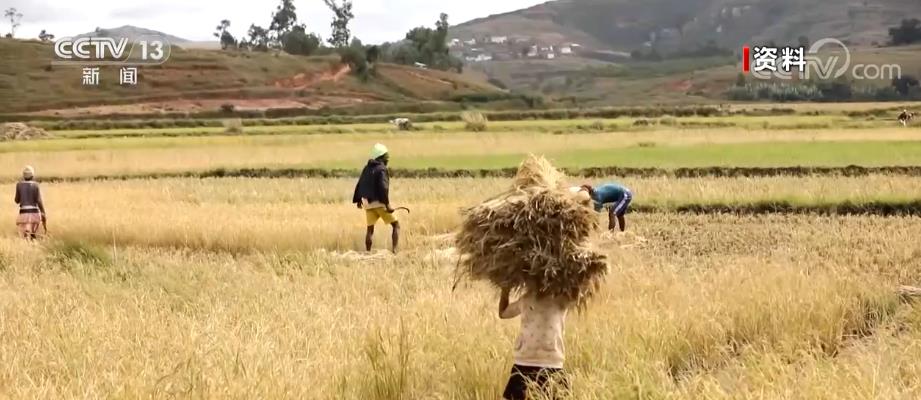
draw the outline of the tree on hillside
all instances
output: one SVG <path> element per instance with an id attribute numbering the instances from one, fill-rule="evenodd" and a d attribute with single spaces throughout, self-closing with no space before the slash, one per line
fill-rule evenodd
<path id="1" fill-rule="evenodd" d="M 432 54 L 428 47 L 432 41 L 433 31 L 431 28 L 423 27 L 417 27 L 412 29 L 405 35 L 405 39 L 415 48 L 423 59 Z M 431 61 L 429 60 L 419 60 L 422 61 Z"/>
<path id="2" fill-rule="evenodd" d="M 292 0 L 281 0 L 281 4 L 277 7 L 275 12 L 272 17 L 272 21 L 269 27 L 269 31 L 273 32 L 276 38 L 280 38 L 293 29 L 297 24 L 296 8 Z"/>
<path id="3" fill-rule="evenodd" d="M 270 42 L 269 31 L 262 27 L 252 23 L 248 31 L 249 38 L 248 39 L 248 47 L 256 51 L 268 51 Z"/>
<path id="4" fill-rule="evenodd" d="M 889 28 L 890 41 L 892 45 L 906 45 L 921 41 L 921 20 L 915 18 L 911 19 L 902 20 L 900 27 Z"/>
<path id="5" fill-rule="evenodd" d="M 399 45 L 392 49 L 385 55 L 395 62 L 403 64 L 411 64 L 417 62 L 428 65 L 433 68 L 444 70 L 455 69 L 461 71 L 463 67 L 461 60 L 451 56 L 447 42 L 450 27 L 447 14 L 442 13 L 435 25 L 435 29 L 424 27 L 416 27 L 405 34 L 405 44 Z"/>
<path id="6" fill-rule="evenodd" d="M 352 10 L 352 0 L 343 0 L 341 5 L 337 4 L 336 0 L 324 0 L 325 3 L 335 15 L 331 25 L 332 30 L 331 35 L 328 39 L 329 44 L 337 48 L 347 48 L 350 42 L 351 34 L 348 26 L 350 22 L 354 17 Z"/>
<path id="7" fill-rule="evenodd" d="M 402 43 L 392 46 L 388 51 L 384 53 L 385 57 L 385 60 L 400 64 L 411 65 L 421 59 L 421 54 L 412 44 L 406 43 Z"/>
<path id="8" fill-rule="evenodd" d="M 377 62 L 380 57 L 381 52 L 380 47 L 375 45 L 371 45 L 373 46 L 368 47 L 366 51 L 366 59 L 368 63 L 373 64 Z"/>
<path id="9" fill-rule="evenodd" d="M 4 11 L 4 17 L 10 20 L 10 31 L 7 37 L 10 38 L 14 37 L 16 29 L 20 26 L 20 21 L 23 16 L 16 8 L 12 7 Z"/>
<path id="10" fill-rule="evenodd" d="M 306 33 L 306 28 L 302 25 L 296 25 L 288 32 L 283 35 L 281 39 L 282 48 L 286 53 L 294 55 L 301 55 L 308 56 L 314 54 L 321 46 L 321 41 L 319 37 L 314 34 L 310 34 Z"/>
<path id="11" fill-rule="evenodd" d="M 42 42 L 46 42 L 49 41 L 54 40 L 55 36 L 55 35 L 48 33 L 44 29 L 39 33 L 38 37 Z"/>
<path id="12" fill-rule="evenodd" d="M 906 75 L 901 77 L 893 79 L 892 82 L 892 87 L 900 94 L 904 96 L 908 95 L 914 87 L 919 87 L 919 80 L 912 76 Z"/>
<path id="13" fill-rule="evenodd" d="M 225 19 L 221 21 L 219 25 L 215 28 L 216 30 L 214 36 L 220 39 L 221 47 L 225 50 L 230 47 L 236 47 L 237 42 L 233 35 L 229 33 L 228 29 L 231 25 L 230 21 Z"/>
<path id="14" fill-rule="evenodd" d="M 344 64 L 348 64 L 353 74 L 357 75 L 362 81 L 367 81 L 370 77 L 371 70 L 369 69 L 365 52 L 358 48 L 351 47 L 340 48 L 340 61 Z"/>

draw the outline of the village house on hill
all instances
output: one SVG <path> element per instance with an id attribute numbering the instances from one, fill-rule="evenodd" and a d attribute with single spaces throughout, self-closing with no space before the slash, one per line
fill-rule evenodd
<path id="1" fill-rule="evenodd" d="M 546 43 L 540 42 L 531 37 L 519 35 L 487 35 L 468 39 L 458 38 L 451 38 L 448 44 L 453 55 L 470 63 L 477 63 L 491 61 L 498 61 L 525 58 L 552 60 L 562 57 L 576 55 L 581 48 L 581 44 L 573 43 Z"/>

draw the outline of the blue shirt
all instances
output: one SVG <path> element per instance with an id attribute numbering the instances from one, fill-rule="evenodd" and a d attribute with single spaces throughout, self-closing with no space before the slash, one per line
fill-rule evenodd
<path id="1" fill-rule="evenodd" d="M 618 183 L 609 183 L 595 188 L 593 199 L 596 211 L 602 211 L 604 204 L 617 203 L 624 199 L 630 191 L 629 189 Z"/>

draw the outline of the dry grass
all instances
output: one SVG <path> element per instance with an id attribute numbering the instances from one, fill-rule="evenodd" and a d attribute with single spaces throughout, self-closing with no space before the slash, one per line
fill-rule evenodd
<path id="1" fill-rule="evenodd" d="M 221 122 L 224 128 L 224 133 L 230 135 L 238 135 L 244 133 L 244 128 L 242 120 L 239 118 L 235 118 L 231 119 L 226 119 Z"/>
<path id="2" fill-rule="evenodd" d="M 461 118 L 464 122 L 464 126 L 465 130 L 475 132 L 482 132 L 487 130 L 488 126 L 488 119 L 483 113 L 475 111 L 469 111 L 461 113 Z"/>
<path id="3" fill-rule="evenodd" d="M 509 187 L 509 179 L 445 179 L 393 180 L 393 200 L 414 210 L 405 216 L 403 253 L 359 258 L 349 251 L 362 247 L 363 215 L 349 203 L 353 179 L 204 179 L 44 184 L 53 241 L 31 246 L 12 238 L 12 212 L 0 216 L 6 232 L 0 243 L 0 398 L 132 398 L 497 399 L 510 367 L 517 324 L 496 319 L 496 297 L 485 284 L 471 283 L 451 291 L 456 258 L 444 237 L 460 224 L 459 211 Z M 632 398 L 679 399 L 901 399 L 921 397 L 921 313 L 912 305 L 901 305 L 892 289 L 900 284 L 921 285 L 921 218 L 778 216 L 745 217 L 632 214 L 629 234 L 605 238 L 597 245 L 612 263 L 608 278 L 584 314 L 573 313 L 566 324 L 567 363 L 577 400 Z M 802 202 L 914 198 L 921 190 L 921 178 L 871 176 L 858 178 L 670 179 L 626 179 L 640 205 L 777 200 Z M 320 138 L 320 149 L 350 145 Z M 380 229 L 376 246 L 387 247 L 386 230 Z"/>
<path id="4" fill-rule="evenodd" d="M 50 257 L 43 248 L 0 239 L 0 337 L 0 395 L 16 398 L 171 398 L 447 398 L 494 399 L 500 391 L 509 368 L 516 324 L 495 318 L 495 297 L 479 284 L 453 293 L 450 288 L 452 263 L 434 257 L 438 242 L 415 243 L 404 255 L 371 263 L 350 262 L 321 253 L 232 255 L 122 247 L 107 266 L 75 257 Z M 643 246 L 603 248 L 614 261 L 612 275 L 585 315 L 573 314 L 567 325 L 567 367 L 572 374 L 576 399 L 645 398 L 693 399 L 710 398 L 915 398 L 921 385 L 921 316 L 911 307 L 900 307 L 888 287 L 895 282 L 918 283 L 921 277 L 915 240 L 921 232 L 918 219 L 786 217 L 760 218 L 651 216 L 637 217 L 636 233 L 650 239 Z"/>
<path id="5" fill-rule="evenodd" d="M 364 217 L 350 202 L 355 179 L 165 179 L 152 181 L 117 181 L 43 185 L 52 235 L 64 239 L 82 239 L 105 244 L 188 247 L 245 252 L 256 250 L 304 250 L 320 248 L 348 250 L 361 248 Z M 871 176 L 860 178 L 777 178 L 749 179 L 708 178 L 673 180 L 662 178 L 620 180 L 635 192 L 635 204 L 670 206 L 683 204 L 742 203 L 764 200 L 811 204 L 827 202 L 911 199 L 921 192 L 921 178 Z M 476 204 L 506 189 L 511 181 L 502 179 L 446 179 L 392 180 L 392 196 L 395 205 L 411 207 L 412 215 L 398 214 L 405 222 L 406 241 L 413 242 L 422 237 L 450 232 L 460 224 L 460 208 Z M 12 226 L 15 214 L 0 214 L 0 226 Z M 378 234 L 378 244 L 383 246 L 385 233 Z"/>

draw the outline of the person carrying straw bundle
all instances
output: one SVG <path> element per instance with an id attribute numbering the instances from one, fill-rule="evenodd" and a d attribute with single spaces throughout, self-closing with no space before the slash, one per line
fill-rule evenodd
<path id="1" fill-rule="evenodd" d="M 31 240 L 37 239 L 39 227 L 46 224 L 46 214 L 42 199 L 41 192 L 38 183 L 34 181 L 35 175 L 34 167 L 26 166 L 22 173 L 22 180 L 16 184 L 15 201 L 19 206 L 19 213 L 16 222 L 21 237 Z"/>
<path id="2" fill-rule="evenodd" d="M 607 271 L 606 258 L 589 247 L 589 238 L 598 228 L 598 222 L 593 210 L 591 199 L 584 193 L 572 193 L 564 184 L 565 176 L 559 172 L 545 159 L 530 156 L 520 167 L 511 190 L 463 212 L 463 223 L 455 239 L 460 256 L 456 279 L 467 278 L 487 281 L 500 290 L 499 314 L 502 319 L 521 317 L 521 331 L 515 347 L 515 361 L 503 397 L 514 400 L 543 396 L 552 398 L 569 389 L 563 370 L 564 356 L 563 334 L 567 311 L 573 308 L 582 308 L 597 289 Z M 509 298 L 512 292 L 520 293 L 520 297 L 512 303 Z"/>

